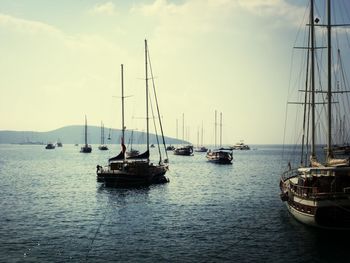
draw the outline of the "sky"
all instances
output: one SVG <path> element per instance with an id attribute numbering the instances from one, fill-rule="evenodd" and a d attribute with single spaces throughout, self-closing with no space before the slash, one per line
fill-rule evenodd
<path id="1" fill-rule="evenodd" d="M 62 0 L 58 1 L 36 0 L 0 0 L 0 130 L 50 131 L 67 125 L 82 125 L 86 114 L 89 125 L 99 126 L 103 120 L 105 127 L 121 128 L 120 97 L 121 88 L 120 65 L 124 64 L 124 82 L 125 94 L 129 96 L 125 101 L 125 124 L 128 129 L 145 130 L 144 40 L 147 38 L 165 135 L 173 137 L 177 135 L 176 123 L 178 122 L 178 137 L 182 139 L 182 114 L 185 116 L 185 138 L 196 144 L 198 131 L 203 123 L 205 144 L 214 144 L 214 124 L 215 110 L 223 115 L 223 144 L 232 144 L 244 139 L 247 144 L 271 144 L 282 143 L 292 50 L 301 20 L 305 14 L 306 0 L 141 0 L 105 0 Z"/>

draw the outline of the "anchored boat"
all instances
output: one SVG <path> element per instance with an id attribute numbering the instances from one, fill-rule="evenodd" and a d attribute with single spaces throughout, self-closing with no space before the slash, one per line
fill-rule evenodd
<path id="1" fill-rule="evenodd" d="M 282 175 L 280 182 L 281 198 L 285 203 L 290 213 L 298 220 L 307 225 L 323 228 L 338 229 L 350 229 L 350 172 L 349 159 L 336 159 L 334 153 L 332 141 L 332 125 L 333 119 L 332 110 L 335 94 L 341 92 L 332 89 L 332 65 L 331 34 L 333 25 L 331 23 L 331 1 L 327 0 L 327 23 L 323 24 L 317 24 L 320 20 L 314 17 L 314 0 L 310 0 L 310 9 L 308 39 L 309 46 L 304 48 L 307 52 L 307 63 L 308 67 L 306 76 L 307 80 L 303 94 L 303 115 L 301 143 L 300 150 L 300 162 L 299 167 L 293 168 L 293 164 L 289 161 L 287 170 Z M 316 83 L 320 85 L 320 81 L 315 81 L 316 71 L 316 50 L 321 49 L 316 44 L 316 36 L 315 31 L 316 25 L 327 28 L 327 59 L 328 73 L 322 78 L 327 80 L 327 90 L 323 91 L 321 86 L 317 88 Z M 325 113 L 326 127 L 327 131 L 324 137 L 327 142 L 326 152 L 326 156 L 322 159 L 323 150 L 317 150 L 316 137 L 316 130 L 320 119 L 317 119 L 316 113 L 316 104 L 325 105 L 326 109 Z"/>
<path id="2" fill-rule="evenodd" d="M 148 64 L 149 58 L 148 53 L 147 40 L 145 40 L 145 50 L 146 92 L 146 115 L 147 137 L 147 148 L 144 153 L 134 156 L 126 157 L 126 148 L 124 144 L 125 133 L 124 116 L 124 90 L 123 69 L 123 65 L 121 65 L 121 87 L 122 97 L 121 95 L 122 103 L 122 127 L 121 148 L 121 152 L 116 156 L 108 160 L 108 165 L 104 167 L 97 165 L 97 181 L 105 183 L 106 186 L 134 186 L 147 185 L 159 183 L 165 183 L 169 181 L 165 175 L 168 169 L 167 158 L 163 161 L 162 156 L 159 149 L 159 161 L 156 165 L 150 162 L 149 124 L 148 107 L 149 100 L 148 73 Z M 159 117 L 161 132 L 162 130 L 162 125 Z M 162 135 L 165 149 L 165 143 L 162 131 Z M 162 116 L 159 113 L 158 111 L 158 116 Z M 158 105 L 157 106 L 157 110 L 159 110 Z"/>

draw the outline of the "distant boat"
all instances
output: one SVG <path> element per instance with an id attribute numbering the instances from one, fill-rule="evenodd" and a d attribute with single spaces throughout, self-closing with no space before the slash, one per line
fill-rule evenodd
<path id="1" fill-rule="evenodd" d="M 133 148 L 133 129 L 131 132 L 131 135 L 129 139 L 129 143 L 128 148 L 129 148 L 131 149 L 127 151 L 126 154 L 127 157 L 134 157 L 139 155 L 141 153 L 138 150 L 134 149 Z"/>
<path id="2" fill-rule="evenodd" d="M 59 140 L 61 139 L 58 139 L 56 144 L 58 148 L 59 147 L 63 147 L 63 145 L 61 141 Z"/>
<path id="3" fill-rule="evenodd" d="M 184 146 L 180 146 L 174 149 L 174 155 L 175 155 L 192 156 L 193 154 L 193 146 L 191 145 L 188 145 Z"/>
<path id="4" fill-rule="evenodd" d="M 91 153 L 92 149 L 91 145 L 88 145 L 87 138 L 87 119 L 85 115 L 85 131 L 84 133 L 85 137 L 84 135 L 85 139 L 85 145 L 82 147 L 81 148 L 80 152 L 83 153 Z"/>
<path id="5" fill-rule="evenodd" d="M 220 164 L 231 164 L 233 159 L 232 152 L 232 150 L 225 148 L 222 147 L 222 113 L 220 113 L 220 149 L 208 150 L 206 157 L 209 162 Z M 215 113 L 215 127 L 216 125 L 216 111 Z M 216 126 L 215 129 L 216 131 Z"/>
<path id="6" fill-rule="evenodd" d="M 208 150 L 206 157 L 209 162 L 211 162 L 221 164 L 231 164 L 233 159 L 231 150 L 223 149 L 219 148 L 221 149 L 212 150 Z"/>
<path id="7" fill-rule="evenodd" d="M 52 143 L 48 143 L 45 148 L 46 149 L 55 149 L 55 145 Z"/>
<path id="8" fill-rule="evenodd" d="M 319 73 L 326 76 L 315 75 L 319 67 L 323 68 L 323 65 L 316 64 L 316 58 L 322 57 L 323 53 L 316 56 L 315 52 L 319 49 L 315 45 L 317 35 L 315 32 L 316 24 L 319 19 L 315 20 L 314 9 L 314 2 L 311 0 L 310 9 L 309 22 L 306 29 L 309 36 L 306 40 L 308 45 L 305 49 L 307 50 L 307 60 L 302 63 L 307 66 L 306 71 L 306 80 L 310 80 L 305 87 L 302 94 L 303 118 L 300 122 L 303 123 L 301 140 L 300 155 L 300 165 L 293 167 L 295 164 L 291 163 L 292 159 L 288 162 L 288 166 L 281 176 L 280 184 L 279 185 L 281 192 L 280 196 L 282 201 L 286 204 L 288 210 L 293 217 L 306 225 L 315 227 L 341 231 L 350 229 L 350 166 L 349 159 L 338 159 L 334 157 L 332 140 L 334 137 L 332 126 L 334 122 L 334 114 L 332 116 L 333 104 L 342 98 L 339 94 L 348 92 L 332 88 L 332 73 L 335 67 L 332 62 L 332 48 L 337 46 L 330 43 L 332 38 L 331 33 L 332 26 L 330 21 L 339 21 L 336 19 L 331 20 L 331 4 L 330 0 L 327 1 L 327 18 L 324 19 L 327 29 L 327 54 L 328 65 L 327 69 L 328 73 L 323 70 Z M 326 128 L 324 133 L 320 134 L 327 143 L 325 158 L 318 158 L 321 152 L 317 151 L 318 131 L 318 123 L 324 119 Z M 316 111 L 317 104 L 326 104 L 326 111 Z M 335 38 L 337 43 L 343 39 L 337 34 Z M 327 86 L 327 90 L 322 90 L 323 86 Z M 349 106 L 347 97 L 345 105 Z M 320 77 L 320 80 L 315 80 L 316 76 Z M 337 106 L 337 110 L 342 107 Z M 331 233 L 323 233 L 326 235 Z M 323 81 L 327 82 L 322 84 Z"/>
<path id="9" fill-rule="evenodd" d="M 202 121 L 201 136 L 201 145 L 199 145 L 199 131 L 197 131 L 197 147 L 193 150 L 196 152 L 206 152 L 209 150 L 204 146 L 203 145 L 203 123 Z"/>
<path id="10" fill-rule="evenodd" d="M 149 81 L 148 72 L 148 61 L 149 59 L 148 54 L 147 41 L 145 40 L 145 64 L 146 78 L 145 76 L 146 84 L 146 116 L 147 138 L 147 148 L 145 152 L 136 156 L 126 158 L 126 148 L 124 144 L 125 133 L 124 114 L 124 97 L 123 65 L 121 65 L 121 71 L 122 111 L 121 109 L 122 117 L 122 123 L 121 152 L 116 156 L 108 160 L 108 166 L 104 167 L 97 165 L 97 181 L 105 183 L 106 186 L 133 186 L 148 185 L 156 183 L 165 183 L 169 180 L 164 176 L 168 169 L 167 161 L 167 158 L 163 161 L 160 153 L 158 164 L 154 164 L 150 162 L 149 126 L 148 108 L 149 96 L 148 79 Z M 165 140 L 162 132 L 163 141 Z"/>
<path id="11" fill-rule="evenodd" d="M 109 130 L 109 134 L 107 139 L 110 140 L 111 140 L 111 127 Z"/>
<path id="12" fill-rule="evenodd" d="M 173 151 L 174 155 L 191 156 L 193 156 L 193 145 L 183 145 L 176 147 Z M 185 127 L 184 112 L 182 115 L 182 141 L 185 142 Z"/>
<path id="13" fill-rule="evenodd" d="M 166 147 L 166 150 L 168 151 L 172 151 L 176 148 L 172 145 L 170 145 Z"/>
<path id="14" fill-rule="evenodd" d="M 104 137 L 104 125 L 101 121 L 101 145 L 97 148 L 100 150 L 108 150 L 108 148 L 106 144 L 105 146 Z"/>
<path id="15" fill-rule="evenodd" d="M 229 147 L 233 150 L 250 150 L 250 147 L 247 145 L 243 143 L 245 142 L 241 141 L 238 143 L 237 143 L 231 147 Z"/>

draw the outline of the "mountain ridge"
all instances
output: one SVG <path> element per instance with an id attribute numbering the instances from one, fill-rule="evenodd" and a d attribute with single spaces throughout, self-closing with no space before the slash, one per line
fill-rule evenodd
<path id="1" fill-rule="evenodd" d="M 19 143 L 41 143 L 45 144 L 49 142 L 55 142 L 59 140 L 64 144 L 73 144 L 78 143 L 80 144 L 84 142 L 84 125 L 70 125 L 62 127 L 49 131 L 42 132 L 36 131 L 22 131 L 4 130 L 0 130 L 0 144 L 6 144 L 10 143 L 14 144 Z M 95 126 L 88 126 L 88 143 L 93 144 L 101 144 L 101 127 Z M 105 127 L 105 143 L 120 143 L 121 133 L 121 129 L 112 129 Z M 146 144 L 146 132 L 133 131 L 133 144 Z M 189 142 L 165 136 L 165 140 L 166 144 L 188 144 Z M 127 144 L 131 138 L 132 130 L 127 130 L 125 133 L 125 143 Z M 150 144 L 156 144 L 157 142 L 156 134 L 150 133 Z M 111 131 L 111 140 L 108 140 L 109 130 Z M 160 144 L 162 141 L 160 135 L 158 135 Z"/>

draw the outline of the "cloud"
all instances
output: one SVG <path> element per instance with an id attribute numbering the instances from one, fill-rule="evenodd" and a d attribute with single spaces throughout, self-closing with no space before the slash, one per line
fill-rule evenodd
<path id="1" fill-rule="evenodd" d="M 36 21 L 27 20 L 19 18 L 5 14 L 0 14 L 0 26 L 11 30 L 15 30 L 24 33 L 22 32 L 33 34 L 39 34 L 43 33 L 51 35 L 62 35 L 62 32 L 58 29 L 54 27 L 44 23 Z"/>
<path id="2" fill-rule="evenodd" d="M 89 11 L 90 14 L 106 15 L 111 16 L 116 14 L 117 12 L 116 8 L 115 7 L 114 3 L 110 2 L 105 2 L 107 3 L 97 4 L 91 9 Z"/>

